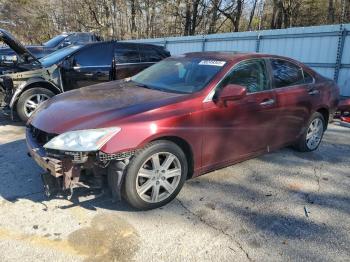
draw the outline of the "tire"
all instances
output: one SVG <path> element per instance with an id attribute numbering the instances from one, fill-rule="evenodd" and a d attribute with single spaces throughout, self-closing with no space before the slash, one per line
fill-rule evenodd
<path id="1" fill-rule="evenodd" d="M 54 96 L 55 94 L 51 91 L 45 88 L 38 87 L 34 87 L 27 90 L 21 94 L 19 98 L 16 106 L 16 110 L 19 117 L 23 122 L 26 122 L 30 116 L 34 111 L 39 104 L 44 101 Z M 32 111 L 29 112 L 29 110 L 26 106 L 27 101 L 32 99 L 33 105 Z M 38 97 L 36 96 L 40 96 L 43 100 L 38 101 L 36 98 Z M 35 106 L 34 104 L 36 104 L 36 108 Z"/>
<path id="2" fill-rule="evenodd" d="M 186 179 L 188 170 L 188 163 L 185 154 L 179 146 L 172 142 L 164 140 L 160 140 L 151 143 L 142 150 L 136 153 L 132 159 L 131 159 L 126 171 L 123 192 L 123 196 L 128 203 L 135 208 L 141 210 L 148 210 L 160 207 L 168 203 L 174 199 L 181 189 Z M 152 159 L 158 159 L 159 163 L 158 168 L 153 164 L 158 162 Z M 166 165 L 170 163 L 169 168 Z M 139 173 L 142 167 L 143 171 Z M 144 189 L 149 188 L 148 191 Z"/>
<path id="3" fill-rule="evenodd" d="M 323 115 L 318 112 L 315 112 L 311 117 L 304 132 L 299 139 L 295 145 L 295 147 L 298 151 L 303 152 L 310 152 L 316 150 L 319 146 L 322 140 L 324 132 L 326 128 L 326 123 L 324 118 Z M 320 127 L 318 132 L 317 133 L 317 138 L 314 143 L 311 143 L 310 138 L 309 140 L 308 135 L 311 131 L 313 125 L 314 126 L 316 122 L 320 123 L 321 127 Z"/>

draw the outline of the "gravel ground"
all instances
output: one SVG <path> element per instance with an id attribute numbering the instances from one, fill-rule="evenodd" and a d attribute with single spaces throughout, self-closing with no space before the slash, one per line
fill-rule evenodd
<path id="1" fill-rule="evenodd" d="M 330 126 L 319 149 L 312 153 L 299 153 L 287 148 L 188 181 L 179 195 L 173 202 L 162 208 L 146 212 L 137 212 L 131 209 L 123 202 L 113 204 L 108 194 L 95 199 L 90 196 L 80 196 L 71 201 L 61 199 L 47 200 L 43 195 L 39 175 L 42 171 L 26 154 L 23 126 L 8 121 L 0 117 L 0 235 L 0 261 L 202 261 L 284 261 L 288 260 L 307 261 L 349 261 L 350 253 L 350 128 L 340 126 L 336 123 Z"/>

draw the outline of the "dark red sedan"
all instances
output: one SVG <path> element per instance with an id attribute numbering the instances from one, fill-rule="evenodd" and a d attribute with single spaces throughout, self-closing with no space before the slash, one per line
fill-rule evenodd
<path id="1" fill-rule="evenodd" d="M 203 53 L 191 53 L 166 59 L 152 66 L 131 78 L 79 89 L 56 96 L 42 105 L 27 122 L 27 142 L 30 154 L 47 172 L 43 177 L 47 195 L 63 191 L 72 193 L 74 188 L 83 186 L 98 189 L 102 187 L 103 177 L 107 177 L 113 196 L 117 198 L 121 196 L 137 209 L 150 209 L 162 206 L 170 201 L 177 195 L 186 179 L 193 177 L 290 145 L 301 151 L 314 151 L 319 146 L 330 117 L 335 111 L 339 98 L 339 90 L 334 82 L 321 76 L 306 66 L 290 58 L 260 54 L 207 52 Z"/>

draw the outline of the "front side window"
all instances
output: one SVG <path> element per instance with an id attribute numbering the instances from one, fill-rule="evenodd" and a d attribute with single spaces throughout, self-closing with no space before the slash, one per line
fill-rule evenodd
<path id="1" fill-rule="evenodd" d="M 94 44 L 89 46 L 88 46 L 77 53 L 74 57 L 74 66 L 86 67 L 89 66 L 111 66 L 112 64 L 112 45 L 110 44 Z"/>
<path id="2" fill-rule="evenodd" d="M 203 89 L 225 65 L 226 61 L 211 60 L 207 59 L 182 57 L 172 57 L 161 61 L 150 67 L 149 67 L 133 77 L 132 76 L 132 81 L 149 88 L 178 93 L 193 93 Z"/>
<path id="3" fill-rule="evenodd" d="M 234 84 L 243 86 L 247 88 L 247 93 L 254 93 L 259 92 L 270 89 L 269 79 L 267 73 L 265 61 L 260 59 L 256 59 L 248 61 L 242 62 L 235 66 L 231 73 L 229 75 L 223 82 L 222 86 L 226 86 L 228 84 Z"/>
<path id="4" fill-rule="evenodd" d="M 276 59 L 272 59 L 271 62 L 272 72 L 274 80 L 275 86 L 275 88 L 279 88 L 291 86 L 304 84 L 304 81 L 302 68 L 288 61 L 284 60 Z"/>

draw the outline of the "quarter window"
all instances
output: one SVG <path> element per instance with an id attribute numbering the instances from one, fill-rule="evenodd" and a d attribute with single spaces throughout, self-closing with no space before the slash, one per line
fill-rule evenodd
<path id="1" fill-rule="evenodd" d="M 313 77 L 308 73 L 303 70 L 304 79 L 304 83 L 306 84 L 310 84 L 313 83 Z"/>
<path id="2" fill-rule="evenodd" d="M 227 79 L 224 80 L 223 85 L 224 86 L 228 84 L 235 84 L 243 86 L 247 88 L 247 93 L 252 93 L 259 92 L 270 89 L 269 81 L 267 76 L 266 65 L 264 61 L 256 59 L 257 60 L 252 60 L 238 64 L 230 74 Z"/>
<path id="3" fill-rule="evenodd" d="M 304 80 L 302 68 L 286 60 L 272 59 L 271 62 L 272 72 L 274 80 L 275 88 L 280 88 L 289 86 L 298 85 L 304 84 Z"/>

